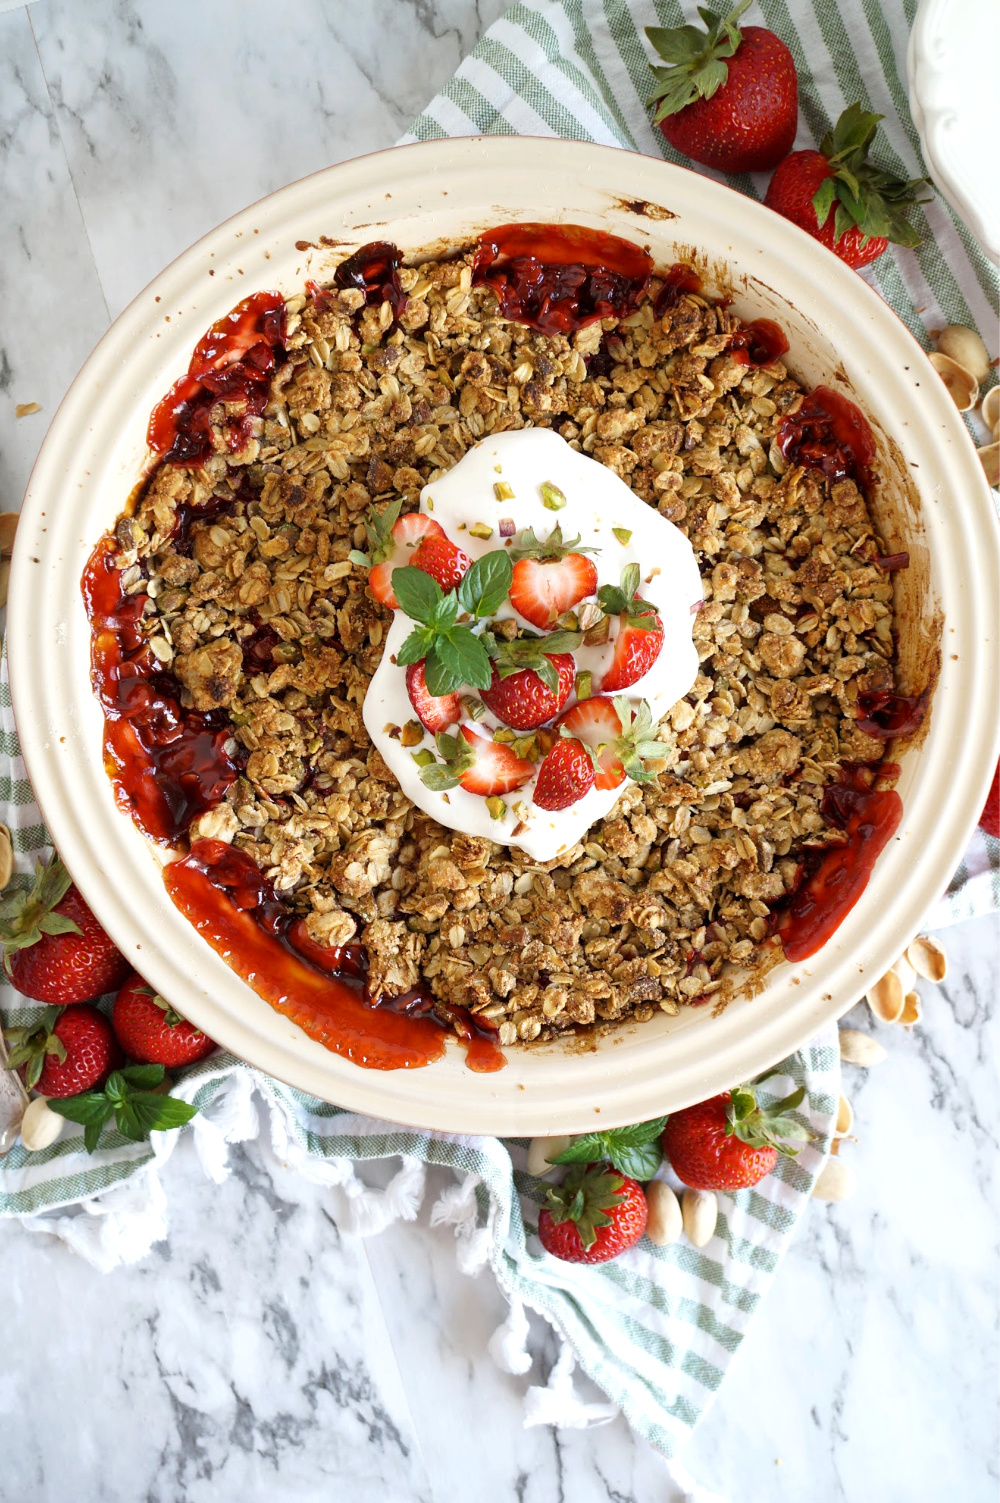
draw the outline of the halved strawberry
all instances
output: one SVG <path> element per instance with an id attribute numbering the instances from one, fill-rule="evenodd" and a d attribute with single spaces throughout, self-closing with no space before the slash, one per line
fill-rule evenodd
<path id="1" fill-rule="evenodd" d="M 434 578 L 445 593 L 455 588 L 471 565 L 471 558 L 442 533 L 427 533 L 422 537 L 407 562 Z"/>
<path id="2" fill-rule="evenodd" d="M 392 588 L 392 571 L 412 561 L 410 554 L 425 536 L 445 537 L 444 530 L 436 520 L 425 513 L 415 512 L 400 517 L 401 499 L 397 499 L 378 512 L 373 508 L 369 510 L 365 523 L 369 546 L 368 554 L 352 550 L 350 556 L 351 561 L 369 569 L 368 585 L 375 599 L 390 609 L 398 609 L 398 603 Z"/>
<path id="3" fill-rule="evenodd" d="M 595 771 L 590 751 L 579 741 L 566 737 L 556 742 L 541 763 L 533 797 L 535 805 L 545 810 L 556 811 L 570 807 L 585 795 L 595 784 Z"/>
<path id="4" fill-rule="evenodd" d="M 459 726 L 459 736 L 440 734 L 436 737 L 437 750 L 444 761 L 421 766 L 420 778 L 433 791 L 445 791 L 460 785 L 466 791 L 485 797 L 507 794 L 526 783 L 535 772 L 535 766 L 530 760 L 520 757 L 506 744 L 486 739 L 465 726 Z"/>
<path id="5" fill-rule="evenodd" d="M 650 707 L 644 699 L 634 708 L 624 696 L 608 697 L 596 696 L 578 702 L 562 715 L 558 723 L 560 734 L 580 740 L 590 752 L 595 765 L 595 789 L 608 790 L 619 787 L 627 775 L 637 782 L 650 782 L 655 775 L 645 767 L 645 760 L 663 758 L 674 750 L 670 743 L 656 740 Z"/>
<path id="6" fill-rule="evenodd" d="M 609 790 L 620 786 L 626 776 L 624 765 L 613 750 L 622 730 L 620 718 L 611 697 L 595 696 L 576 703 L 560 717 L 559 726 L 590 749 L 597 757 L 597 766 L 594 786 L 599 790 Z"/>
<path id="7" fill-rule="evenodd" d="M 480 693 L 498 719 L 515 730 L 533 730 L 559 713 L 573 690 L 573 680 L 576 675 L 576 663 L 570 651 L 541 654 L 550 671 L 543 668 L 540 674 L 530 667 L 524 667 L 515 673 L 508 672 L 504 679 L 493 664 L 493 682 Z M 543 645 L 545 637 L 541 637 L 536 646 Z"/>
<path id="8" fill-rule="evenodd" d="M 634 563 L 623 569 L 620 586 L 603 586 L 598 594 L 599 603 L 607 616 L 618 616 L 619 626 L 611 665 L 602 678 L 599 688 L 605 693 L 626 689 L 643 677 L 653 665 L 663 647 L 663 625 L 656 608 L 637 594 L 640 577 L 639 565 Z"/>
<path id="9" fill-rule="evenodd" d="M 593 595 L 597 588 L 597 572 L 593 563 L 583 555 L 594 550 L 580 547 L 579 537 L 564 542 L 558 523 L 545 542 L 539 542 L 531 529 L 525 529 L 509 553 L 514 562 L 510 601 L 515 611 L 532 624 L 543 629 L 552 626 L 560 616 L 587 597 Z"/>
<path id="10" fill-rule="evenodd" d="M 407 666 L 405 677 L 407 693 L 416 715 L 425 729 L 435 734 L 460 721 L 462 713 L 461 699 L 458 693 L 435 696 L 430 694 L 425 681 L 424 660 Z"/>

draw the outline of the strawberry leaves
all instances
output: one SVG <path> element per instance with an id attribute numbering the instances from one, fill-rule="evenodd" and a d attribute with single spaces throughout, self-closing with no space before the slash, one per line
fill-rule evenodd
<path id="1" fill-rule="evenodd" d="M 641 700 L 634 714 L 629 700 L 624 696 L 615 696 L 614 705 L 622 727 L 622 733 L 614 745 L 614 753 L 622 763 L 628 776 L 637 783 L 654 781 L 656 775 L 644 766 L 646 760 L 659 759 L 669 756 L 674 750 L 672 743 L 657 740 L 648 701 Z"/>
<path id="2" fill-rule="evenodd" d="M 688 24 L 677 28 L 647 27 L 646 35 L 655 50 L 669 66 L 651 69 L 659 85 L 647 102 L 658 105 L 653 124 L 679 112 L 700 98 L 709 99 L 727 82 L 729 74 L 727 59 L 734 55 L 743 38 L 736 24 L 751 0 L 741 0 L 728 15 L 722 16 L 704 7 L 697 8 L 706 30 Z"/>
<path id="3" fill-rule="evenodd" d="M 348 557 L 351 562 L 361 567 L 370 568 L 386 560 L 392 552 L 395 545 L 392 530 L 399 516 L 402 505 L 402 497 L 398 497 L 379 511 L 373 507 L 369 508 L 365 521 L 365 525 L 369 546 L 367 553 L 354 549 L 350 551 Z"/>
<path id="4" fill-rule="evenodd" d="M 441 761 L 433 761 L 420 766 L 419 773 L 421 780 L 428 789 L 435 792 L 444 792 L 458 786 L 463 776 L 473 768 L 475 761 L 473 749 L 463 737 L 440 732 L 434 739 Z"/>
<path id="5" fill-rule="evenodd" d="M 544 542 L 537 538 L 532 528 L 522 529 L 507 552 L 509 557 L 515 561 L 527 558 L 543 561 L 560 559 L 574 553 L 585 555 L 601 552 L 600 548 L 581 545 L 580 536 L 564 541 L 560 524 L 556 524 Z"/>
<path id="6" fill-rule="evenodd" d="M 401 667 L 424 660 L 424 677 L 430 694 L 438 696 L 454 692 L 461 687 L 487 689 L 493 677 L 487 648 L 469 626 L 458 621 L 460 610 L 477 622 L 496 611 L 508 596 L 513 567 L 507 553 L 498 551 L 486 554 L 469 566 L 457 589 L 444 593 L 434 577 L 411 565 L 392 570 L 392 584 L 400 609 L 419 625 L 404 642 L 396 658 Z"/>
<path id="7" fill-rule="evenodd" d="M 731 1091 L 726 1110 L 726 1134 L 737 1138 L 751 1147 L 772 1147 L 785 1157 L 795 1157 L 799 1151 L 786 1140 L 802 1142 L 812 1140 L 814 1136 L 810 1129 L 795 1121 L 791 1114 L 805 1099 L 805 1088 L 801 1087 L 785 1098 L 769 1106 L 763 1106 L 758 1103 L 753 1086 L 769 1078 L 764 1074 L 754 1084 L 738 1086 Z"/>
<path id="8" fill-rule="evenodd" d="M 53 1030 L 64 1009 L 57 1006 L 46 1006 L 39 1022 L 31 1026 L 13 1027 L 6 1030 L 8 1053 L 7 1065 L 11 1070 L 25 1066 L 24 1080 L 28 1089 L 34 1088 L 40 1077 L 48 1055 L 53 1055 L 60 1064 L 65 1063 L 67 1056 L 66 1047 Z"/>
<path id="9" fill-rule="evenodd" d="M 71 918 L 53 911 L 69 890 L 72 880 L 66 868 L 56 855 L 45 865 L 36 862 L 35 880 L 31 891 L 14 893 L 0 904 L 0 939 L 4 947 L 4 967 L 10 975 L 10 958 L 16 951 L 30 947 L 39 941 L 43 935 L 80 934 L 80 928 Z"/>
<path id="10" fill-rule="evenodd" d="M 592 1132 L 578 1138 L 570 1147 L 550 1161 L 555 1164 L 587 1164 L 606 1160 L 619 1172 L 639 1181 L 647 1181 L 653 1178 L 662 1163 L 663 1152 L 660 1140 L 667 1118 L 665 1116 L 621 1128 Z"/>
<path id="11" fill-rule="evenodd" d="M 162 1065 L 129 1065 L 109 1076 L 102 1090 L 85 1092 L 76 1096 L 48 1100 L 50 1109 L 67 1119 L 84 1126 L 84 1143 L 88 1153 L 93 1153 L 97 1148 L 104 1126 L 113 1119 L 118 1131 L 130 1141 L 141 1142 L 147 1140 L 152 1131 L 170 1130 L 186 1124 L 197 1112 L 197 1107 L 173 1097 L 159 1093 L 155 1088 L 162 1084 L 166 1073 Z"/>
<path id="12" fill-rule="evenodd" d="M 501 680 L 527 669 L 533 670 L 553 695 L 559 692 L 559 673 L 552 659 L 552 655 L 573 652 L 582 642 L 581 634 L 566 630 L 560 630 L 541 637 L 526 633 L 512 640 L 498 638 L 489 633 L 484 634 L 484 644 Z"/>
<path id="13" fill-rule="evenodd" d="M 915 204 L 930 201 L 915 198 L 916 191 L 930 181 L 926 177 L 906 181 L 868 161 L 868 152 L 883 116 L 865 110 L 856 101 L 843 112 L 833 130 L 824 137 L 819 151 L 829 160 L 831 173 L 820 186 L 812 200 L 819 228 L 823 228 L 834 209 L 834 239 L 838 242 L 845 233 L 855 227 L 861 231 L 861 246 L 874 238 L 882 238 L 911 249 L 920 244 L 921 236 L 906 218 L 906 211 Z"/>
<path id="14" fill-rule="evenodd" d="M 662 629 L 658 613 L 654 605 L 637 595 L 640 579 L 639 564 L 632 562 L 623 569 L 619 586 L 605 585 L 598 592 L 598 602 L 607 617 L 625 615 L 629 626 L 648 631 L 658 631 Z"/>
<path id="15" fill-rule="evenodd" d="M 584 1249 L 589 1250 L 596 1240 L 598 1228 L 612 1224 L 611 1214 L 624 1198 L 624 1188 L 620 1175 L 600 1164 L 573 1160 L 573 1165 L 561 1185 L 548 1187 L 546 1194 L 547 1206 L 552 1222 L 558 1225 L 571 1220 L 575 1225 Z M 566 1162 L 566 1155 L 560 1155 L 556 1162 Z M 609 1136 L 604 1134 L 590 1134 L 587 1138 Z"/>

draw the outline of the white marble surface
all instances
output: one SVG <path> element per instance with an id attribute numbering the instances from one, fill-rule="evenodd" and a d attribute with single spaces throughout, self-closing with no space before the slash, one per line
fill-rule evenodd
<path id="1" fill-rule="evenodd" d="M 119 1503 L 285 1503 L 344 1497 L 352 1503 L 556 1503 L 657 1503 L 677 1497 L 657 1456 L 619 1421 L 586 1433 L 521 1428 L 524 1383 L 545 1377 L 553 1352 L 543 1332 L 529 1380 L 499 1374 L 484 1349 L 504 1307 L 487 1274 L 471 1282 L 455 1274 L 452 1236 L 419 1220 L 364 1243 L 346 1233 L 332 1193 L 294 1179 L 259 1144 L 237 1155 L 235 1176 L 219 1188 L 208 1182 L 185 1144 L 163 1172 L 171 1207 L 171 1234 L 141 1265 L 101 1276 L 56 1242 L 0 1223 L 4 1334 L 0 1347 L 0 1498 Z M 28 8 L 0 8 L 0 510 L 15 509 L 48 421 L 70 379 L 108 322 L 167 260 L 232 211 L 303 172 L 392 142 L 502 7 L 501 0 L 209 0 L 39 0 Z M 848 1147 L 862 1184 L 853 1202 L 813 1211 L 723 1389 L 683 1458 L 694 1476 L 727 1499 L 829 1503 L 985 1503 L 996 1498 L 996 1025 L 990 1021 L 997 969 L 997 922 L 984 918 L 946 933 L 952 969 L 945 989 L 926 992 L 924 1026 L 911 1035 L 883 1029 L 891 1057 L 873 1073 L 850 1072 L 859 1143 Z M 31 400 L 44 411 L 15 422 L 13 404 Z"/>

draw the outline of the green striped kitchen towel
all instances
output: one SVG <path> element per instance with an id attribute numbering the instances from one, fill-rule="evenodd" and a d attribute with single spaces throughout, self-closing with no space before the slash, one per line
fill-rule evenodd
<path id="1" fill-rule="evenodd" d="M 433 1207 L 430 1221 L 454 1225 L 463 1273 L 489 1264 L 510 1302 L 510 1314 L 491 1344 L 492 1355 L 509 1371 L 527 1372 L 527 1312 L 534 1311 L 558 1329 L 564 1346 L 546 1387 L 527 1391 L 526 1421 L 581 1426 L 609 1419 L 619 1408 L 638 1432 L 672 1457 L 713 1398 L 803 1212 L 828 1145 L 840 1080 L 835 1031 L 831 1030 L 782 1065 L 784 1076 L 768 1082 L 776 1096 L 804 1084 L 803 1115 L 817 1140 L 754 1189 L 723 1197 L 716 1236 L 701 1252 L 684 1242 L 662 1250 L 645 1241 L 613 1263 L 592 1270 L 558 1263 L 542 1251 L 534 1233 L 543 1186 L 526 1171 L 526 1142 L 421 1133 L 351 1115 L 269 1079 L 229 1055 L 217 1055 L 187 1071 L 174 1090 L 202 1108 L 188 1129 L 211 1177 L 224 1175 L 227 1144 L 255 1136 L 262 1102 L 272 1143 L 281 1160 L 315 1181 L 342 1188 L 362 1234 L 418 1213 L 428 1163 L 451 1168 L 456 1182 Z M 676 0 L 536 0 L 512 5 L 415 123 L 409 139 L 494 132 L 575 137 L 678 159 L 650 122 L 643 102 L 651 86 L 643 26 L 678 24 L 686 18 Z M 52 1148 L 30 1156 L 18 1144 L 0 1164 L 0 1211 L 34 1230 L 58 1234 L 102 1268 L 141 1256 L 166 1230 L 165 1198 L 157 1172 L 179 1135 L 157 1133 L 150 1145 L 133 1145 L 113 1136 L 89 1159 L 70 1133 Z M 886 115 L 887 158 L 909 177 L 922 172 L 902 82 L 912 0 L 819 0 L 790 7 L 782 0 L 762 0 L 763 17 L 791 46 L 799 72 L 802 107 L 799 144 L 814 144 L 843 107 L 855 98 Z M 995 345 L 996 275 L 942 201 L 925 208 L 922 249 L 884 256 L 867 275 L 915 333 L 944 320 L 977 324 Z M 45 846 L 45 833 L 26 778 L 10 707 L 5 658 L 0 668 L 0 788 L 22 885 Z M 998 906 L 997 843 L 979 835 L 931 922 L 942 923 Z M 355 1172 L 360 1161 L 398 1156 L 401 1168 L 384 1191 L 369 1190 Z M 7 987 L 0 987 L 4 1023 L 30 1022 L 38 1010 Z M 572 1387 L 574 1361 L 605 1391 L 609 1404 L 584 1403 Z M 733 186 L 760 197 L 763 181 L 746 177 Z"/>

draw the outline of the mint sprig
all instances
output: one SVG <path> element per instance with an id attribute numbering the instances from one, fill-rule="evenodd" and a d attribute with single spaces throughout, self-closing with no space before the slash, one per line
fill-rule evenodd
<path id="1" fill-rule="evenodd" d="M 84 1126 L 84 1144 L 88 1154 L 96 1151 L 104 1126 L 113 1118 L 118 1131 L 129 1140 L 139 1142 L 147 1140 L 150 1132 L 177 1128 L 189 1122 L 197 1112 L 197 1107 L 173 1097 L 157 1093 L 154 1088 L 162 1083 L 165 1073 L 162 1065 L 129 1065 L 109 1076 L 102 1090 L 85 1092 L 73 1097 L 48 1099 L 49 1108 L 66 1119 Z"/>
<path id="2" fill-rule="evenodd" d="M 663 1116 L 637 1124 L 616 1129 L 591 1132 L 580 1137 L 569 1147 L 550 1161 L 554 1164 L 579 1164 L 606 1161 L 621 1173 L 639 1181 L 647 1181 L 654 1177 L 662 1162 L 663 1156 L 661 1137 L 667 1118 Z"/>
<path id="3" fill-rule="evenodd" d="M 419 625 L 405 640 L 397 656 L 397 663 L 403 666 L 423 661 L 427 690 L 434 696 L 449 694 L 463 687 L 487 689 L 493 676 L 487 648 L 470 626 L 458 621 L 460 609 L 476 622 L 494 613 L 509 595 L 513 567 L 505 551 L 485 554 L 470 566 L 457 589 L 444 593 L 435 578 L 413 565 L 392 570 L 392 587 L 401 610 Z"/>

